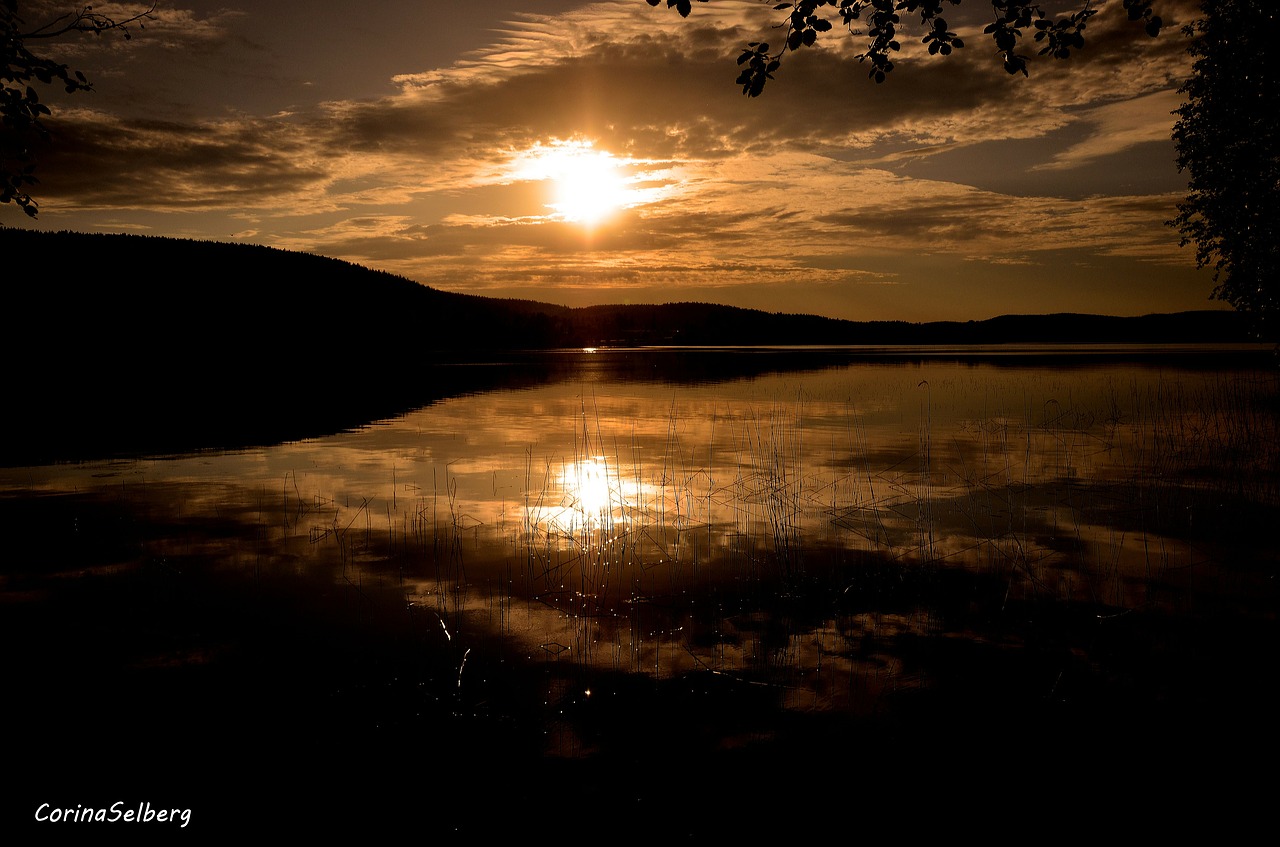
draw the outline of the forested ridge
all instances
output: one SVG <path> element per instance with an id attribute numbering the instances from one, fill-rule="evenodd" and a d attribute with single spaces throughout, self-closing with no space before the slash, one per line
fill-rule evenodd
<path id="1" fill-rule="evenodd" d="M 1184 342 L 1248 340 L 1241 315 L 1221 310 L 1129 317 L 1078 314 L 1008 315 L 967 322 L 848 321 L 807 314 L 781 314 L 707 303 L 608 305 L 574 308 L 536 301 L 482 297 L 439 290 L 389 273 L 322 256 L 253 245 L 147 236 L 1 229 L 0 243 L 26 272 L 9 283 L 9 298 L 24 331 L 43 338 L 45 329 L 75 328 L 79 336 L 111 340 L 128 348 L 168 343 L 189 344 L 196 336 L 231 346 L 250 343 L 280 355 L 422 355 L 455 352 L 613 345 L 988 344 L 1019 342 Z"/>
<path id="2" fill-rule="evenodd" d="M 489 298 L 443 291 L 398 276 L 331 258 L 250 245 L 145 236 L 0 229 L 0 246 L 10 257 L 1 345 L 9 366 L 3 393 L 9 413 L 0 426 L 0 464 L 248 446 L 318 436 L 388 418 L 450 396 L 575 378 L 573 357 L 546 359 L 526 351 L 587 347 L 706 346 L 975 345 L 1056 341 L 1179 343 L 1248 340 L 1240 313 L 1216 311 L 1125 317 L 1085 315 L 1024 315 L 969 322 L 848 321 L 803 314 L 781 314 L 703 303 L 572 307 L 524 300 Z M 629 378 L 687 382 L 731 378 L 769 370 L 825 366 L 841 354 L 758 354 L 748 357 L 669 354 L 658 358 L 640 352 L 612 354 L 608 366 Z"/>

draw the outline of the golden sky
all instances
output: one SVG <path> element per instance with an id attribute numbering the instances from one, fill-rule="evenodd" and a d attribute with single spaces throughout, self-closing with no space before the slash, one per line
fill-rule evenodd
<path id="1" fill-rule="evenodd" d="M 1077 312 L 1135 314 L 1211 307 L 1212 279 L 1168 225 L 1187 182 L 1176 170 L 1170 133 L 1189 63 L 1181 30 L 1195 6 L 1186 0 L 1159 0 L 1166 31 L 1153 40 L 1126 19 L 1120 0 L 1106 0 L 1086 31 L 1087 49 L 1067 62 L 1035 59 L 1029 78 L 1008 76 L 982 30 L 991 6 L 972 0 L 947 16 L 967 46 L 946 58 L 929 57 L 912 27 L 889 81 L 876 86 L 856 58 L 864 42 L 835 27 L 817 47 L 790 56 L 759 99 L 742 96 L 735 61 L 747 41 L 779 39 L 773 2 L 718 0 L 696 4 L 689 18 L 639 0 L 463 3 L 459 0 L 383 0 L 375 4 L 327 0 L 172 0 L 130 41 L 107 37 L 41 45 L 91 78 L 96 91 L 68 96 L 48 92 L 54 145 L 40 160 L 40 220 L 31 223 L 11 203 L 0 207 L 0 224 L 250 242 L 336 257 L 454 291 L 568 304 L 694 300 L 856 319 L 979 319 L 1007 313 Z M 66 4 L 42 0 L 20 4 L 28 21 Z"/>

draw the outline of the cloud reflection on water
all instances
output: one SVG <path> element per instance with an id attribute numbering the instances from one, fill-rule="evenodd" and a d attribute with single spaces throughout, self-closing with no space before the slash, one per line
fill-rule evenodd
<path id="1" fill-rule="evenodd" d="M 165 515 L 173 533 L 140 540 L 148 555 L 180 559 L 198 550 L 231 570 L 260 568 L 264 562 L 323 573 L 347 591 L 384 586 L 439 623 L 438 638 L 471 651 L 456 675 L 461 688 L 493 638 L 532 664 L 549 666 L 547 703 L 562 695 L 566 669 L 671 679 L 704 673 L 767 690 L 779 708 L 868 714 L 891 692 L 932 687 L 942 669 L 919 663 L 904 646 L 942 637 L 1018 650 L 1024 634 L 997 616 L 1016 608 L 1085 608 L 1095 622 L 1135 611 L 1178 615 L 1210 593 L 1251 605 L 1265 574 L 1232 562 L 1239 550 L 1269 561 L 1265 539 L 1201 534 L 1240 515 L 1275 508 L 1276 421 L 1262 411 L 1275 395 L 1274 375 L 1100 363 L 1093 367 L 1009 366 L 953 361 L 871 362 L 684 386 L 657 379 L 612 381 L 596 357 L 586 378 L 448 399 L 361 431 L 263 449 L 145 461 L 53 466 L 5 471 L 5 488 L 46 494 L 94 491 Z M 208 532 L 198 527 L 215 519 L 237 531 Z M 579 737 L 559 752 L 583 752 L 591 743 Z M 578 737 L 567 722 L 558 739 Z"/>

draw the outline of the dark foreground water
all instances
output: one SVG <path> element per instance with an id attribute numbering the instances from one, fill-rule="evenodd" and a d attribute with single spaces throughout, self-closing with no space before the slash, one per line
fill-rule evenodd
<path id="1" fill-rule="evenodd" d="M 0 515 L 8 542 L 0 582 L 8 792 L 1 831 L 235 832 L 259 824 L 302 835 L 348 827 L 381 836 L 407 820 L 423 840 L 490 835 L 721 837 L 770 831 L 804 840 L 820 832 L 904 837 L 960 827 L 1017 836 L 1114 823 L 1176 832 L 1193 823 L 1226 835 L 1250 820 L 1274 779 L 1251 777 L 1258 762 L 1274 770 L 1277 527 L 1280 459 L 1277 376 L 1268 354 L 1202 349 L 568 351 L 422 371 L 429 405 L 346 432 L 267 446 L 0 468 Z M 122 820 L 140 807 L 190 810 L 189 824 Z"/>

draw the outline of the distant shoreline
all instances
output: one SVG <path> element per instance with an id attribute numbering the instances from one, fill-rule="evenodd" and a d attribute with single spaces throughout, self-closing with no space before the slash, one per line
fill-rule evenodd
<path id="1" fill-rule="evenodd" d="M 1250 315 L 1222 308 L 1128 316 L 1075 313 L 1009 314 L 981 320 L 955 321 L 848 320 L 803 313 L 779 313 L 701 302 L 570 307 L 535 301 L 455 293 L 337 259 L 246 244 L 136 235 L 38 231 L 0 227 L 0 247 L 21 272 L 11 286 L 13 315 L 23 315 L 8 343 L 47 342 L 51 329 L 67 340 L 108 353 L 122 342 L 151 349 L 169 344 L 197 351 L 200 343 L 220 346 L 250 340 L 267 355 L 295 355 L 299 348 L 332 346 L 390 356 L 489 350 L 626 347 L 985 345 L 1019 343 L 1239 343 L 1263 341 Z"/>

